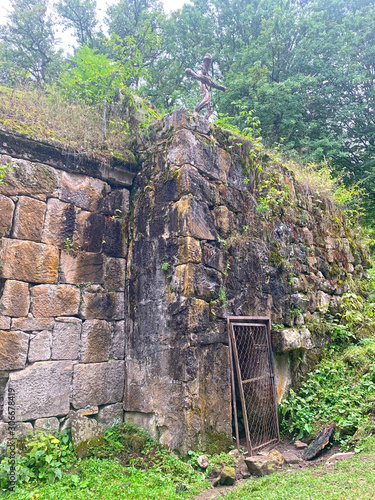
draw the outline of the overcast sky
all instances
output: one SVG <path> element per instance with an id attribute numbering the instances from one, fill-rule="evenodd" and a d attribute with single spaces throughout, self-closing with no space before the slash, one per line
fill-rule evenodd
<path id="1" fill-rule="evenodd" d="M 102 21 L 105 15 L 106 10 L 109 5 L 116 4 L 120 0 L 97 0 L 98 20 Z M 188 3 L 188 0 L 161 0 L 164 5 L 165 12 L 169 13 L 174 10 L 181 8 L 183 4 Z M 4 24 L 6 20 L 7 13 L 10 9 L 10 0 L 0 0 L 0 24 Z M 63 44 L 66 50 L 66 44 L 70 45 L 73 41 L 72 37 L 65 33 L 59 32 L 58 36 L 63 39 Z M 53 3 L 52 1 L 49 3 Z"/>

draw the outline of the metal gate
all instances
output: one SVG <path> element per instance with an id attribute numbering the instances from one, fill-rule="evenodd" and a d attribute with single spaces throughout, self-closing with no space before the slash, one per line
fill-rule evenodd
<path id="1" fill-rule="evenodd" d="M 237 447 L 239 447 L 239 437 L 236 401 L 236 391 L 235 376 L 237 380 L 240 396 L 247 444 L 250 454 L 260 448 L 279 440 L 279 431 L 277 411 L 277 404 L 273 362 L 270 338 L 270 318 L 252 317 L 239 317 L 233 316 L 227 318 L 230 351 L 232 396 Z"/>

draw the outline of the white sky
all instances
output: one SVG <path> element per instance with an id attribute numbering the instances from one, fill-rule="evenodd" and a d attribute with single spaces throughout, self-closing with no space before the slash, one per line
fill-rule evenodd
<path id="1" fill-rule="evenodd" d="M 98 18 L 101 24 L 108 6 L 118 3 L 119 0 L 97 0 L 97 4 Z M 189 0 L 161 0 L 164 5 L 164 9 L 166 13 L 176 10 L 182 7 L 185 3 L 189 3 Z M 0 0 L 0 24 L 4 24 L 6 21 L 7 14 L 11 9 L 9 0 Z M 73 43 L 74 39 L 69 32 L 62 32 L 62 30 L 58 30 L 58 36 L 62 41 L 61 45 L 66 51 L 67 45 L 69 46 Z M 54 3 L 51 0 L 50 3 Z"/>

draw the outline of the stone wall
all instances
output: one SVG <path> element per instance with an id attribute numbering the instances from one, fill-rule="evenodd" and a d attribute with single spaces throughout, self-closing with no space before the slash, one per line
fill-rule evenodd
<path id="1" fill-rule="evenodd" d="M 125 416 L 147 429 L 165 444 L 184 451 L 199 446 L 211 449 L 215 442 L 224 443 L 223 436 L 232 436 L 228 344 L 225 317 L 229 315 L 270 316 L 273 324 L 272 340 L 277 372 L 277 391 L 279 400 L 290 385 L 295 385 L 317 359 L 326 340 L 325 329 L 327 315 L 339 312 L 343 294 L 358 278 L 367 276 L 364 268 L 369 267 L 368 255 L 354 240 L 353 234 L 339 211 L 330 200 L 295 180 L 294 174 L 275 157 L 267 156 L 251 144 L 209 127 L 206 121 L 179 109 L 172 115 L 165 118 L 143 146 L 142 168 L 135 180 L 132 198 L 132 219 L 128 260 L 128 303 L 126 346 Z"/>
<path id="2" fill-rule="evenodd" d="M 343 293 L 367 275 L 368 257 L 335 205 L 306 184 L 297 182 L 293 173 L 277 158 L 254 145 L 211 127 L 205 120 L 180 109 L 156 125 L 137 145 L 138 172 L 131 187 L 135 167 L 94 165 L 23 138 L 0 138 L 1 164 L 13 167 L 0 188 L 1 281 L 0 312 L 0 441 L 6 437 L 9 391 L 15 390 L 18 431 L 20 435 L 33 427 L 66 428 L 73 412 L 80 412 L 108 425 L 125 417 L 143 427 L 163 443 L 183 453 L 195 447 L 212 451 L 231 443 L 232 425 L 228 341 L 225 318 L 229 315 L 270 316 L 279 400 L 291 384 L 295 386 L 317 359 L 328 337 L 325 330 L 327 316 L 339 313 Z"/>
<path id="3" fill-rule="evenodd" d="M 38 428 L 45 426 L 60 430 L 68 424 L 67 417 L 76 411 L 92 414 L 106 425 L 123 419 L 122 403 L 124 388 L 124 357 L 125 337 L 124 332 L 126 231 L 129 191 L 123 187 L 113 187 L 109 183 L 94 177 L 57 169 L 47 165 L 5 155 L 0 155 L 0 164 L 11 168 L 0 188 L 0 288 L 0 393 L 1 437 L 6 433 L 8 414 L 8 394 L 15 394 L 17 432 L 22 435 L 33 427 Z M 64 166 L 64 155 L 60 153 L 60 162 Z"/>

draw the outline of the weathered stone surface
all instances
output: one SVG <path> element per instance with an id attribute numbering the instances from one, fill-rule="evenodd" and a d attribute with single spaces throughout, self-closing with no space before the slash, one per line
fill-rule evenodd
<path id="1" fill-rule="evenodd" d="M 42 361 L 49 360 L 51 356 L 51 352 L 52 336 L 50 331 L 45 330 L 45 331 L 36 332 L 30 335 L 30 342 L 28 356 L 28 360 L 31 364 L 36 361 Z"/>
<path id="2" fill-rule="evenodd" d="M 250 457 L 245 459 L 246 464 L 251 475 L 257 476 L 258 477 L 268 475 L 276 471 L 278 467 L 278 461 L 271 457 L 263 455 L 258 455 L 260 456 L 256 456 Z"/>
<path id="3" fill-rule="evenodd" d="M 113 216 L 120 217 L 127 213 L 129 209 L 129 189 L 116 189 L 111 191 L 108 195 L 100 199 L 98 211 L 104 214 Z"/>
<path id="4" fill-rule="evenodd" d="M 89 289 L 83 292 L 82 297 L 81 316 L 85 319 L 98 319 L 119 320 L 124 318 L 124 292 L 114 292 L 92 291 Z"/>
<path id="5" fill-rule="evenodd" d="M 126 263 L 125 259 L 109 257 L 105 257 L 104 272 L 104 288 L 108 291 L 124 291 L 125 287 L 125 279 Z"/>
<path id="6" fill-rule="evenodd" d="M 10 329 L 11 319 L 10 317 L 2 316 L 0 316 L 0 330 L 5 330 Z M 18 330 L 20 330 L 20 328 L 15 328 Z"/>
<path id="7" fill-rule="evenodd" d="M 314 346 L 312 340 L 310 331 L 305 327 L 299 328 L 301 329 L 294 328 L 279 330 L 272 330 L 272 349 L 276 352 L 285 352 L 301 348 L 306 349 L 312 349 Z"/>
<path id="8" fill-rule="evenodd" d="M 173 206 L 170 217 L 170 226 L 172 231 L 179 236 L 188 236 L 199 239 L 206 240 L 215 240 L 216 234 L 211 215 L 206 205 L 196 200 L 190 195 L 184 196 L 177 202 Z"/>
<path id="9" fill-rule="evenodd" d="M 4 182 L 0 187 L 0 193 L 11 196 L 18 195 L 28 195 L 35 197 L 40 195 L 45 199 L 46 196 L 53 196 L 56 192 L 60 173 L 56 170 L 48 166 L 41 163 L 33 163 L 26 160 L 18 159 L 14 162 L 9 156 L 1 155 L 1 164 L 11 163 L 12 172 L 8 171 L 4 178 Z"/>
<path id="10" fill-rule="evenodd" d="M 0 253 L 0 259 L 2 263 L 1 276 L 4 278 L 34 283 L 53 283 L 57 282 L 58 275 L 59 257 L 58 249 L 51 245 L 47 245 L 28 241 L 15 240 L 3 238 Z"/>
<path id="11" fill-rule="evenodd" d="M 19 439 L 25 438 L 27 436 L 33 433 L 33 425 L 29 422 L 17 422 L 15 426 L 15 436 Z"/>
<path id="12" fill-rule="evenodd" d="M 209 318 L 209 305 L 206 301 L 199 299 L 193 298 L 188 302 L 187 321 L 187 326 L 190 332 L 194 333 L 195 332 L 204 330 L 208 326 Z"/>
<path id="13" fill-rule="evenodd" d="M 215 270 L 191 263 L 176 266 L 175 273 L 175 279 L 179 289 L 184 296 L 192 296 L 209 301 L 213 299 L 217 298 L 220 286 L 220 279 L 219 275 Z"/>
<path id="14" fill-rule="evenodd" d="M 202 469 L 207 469 L 209 465 L 209 460 L 207 456 L 205 455 L 200 455 L 197 459 L 197 460 L 199 467 L 204 468 Z"/>
<path id="15" fill-rule="evenodd" d="M 52 338 L 52 359 L 57 360 L 72 359 L 70 360 L 78 359 L 82 323 L 80 319 L 72 317 L 58 317 L 54 324 Z"/>
<path id="16" fill-rule="evenodd" d="M 112 362 L 101 363 L 79 364 L 74 366 L 73 389 L 73 405 L 75 409 L 84 408 L 91 404 L 103 405 L 120 402 L 123 396 L 125 375 L 124 361 L 110 361 Z"/>
<path id="17" fill-rule="evenodd" d="M 14 202 L 9 198 L 0 194 L 0 237 L 9 236 L 12 228 L 13 215 L 14 211 Z"/>
<path id="18" fill-rule="evenodd" d="M 308 310 L 310 302 L 307 296 L 303 294 L 297 293 L 299 294 L 292 294 L 291 297 L 291 301 L 294 307 L 304 313 Z"/>
<path id="19" fill-rule="evenodd" d="M 99 206 L 101 199 L 109 192 L 110 188 L 107 183 L 95 178 L 87 176 L 67 173 L 63 171 L 61 179 L 61 188 L 60 199 L 68 203 L 72 203 L 76 206 L 89 211 L 95 211 Z"/>
<path id="20" fill-rule="evenodd" d="M 47 432 L 51 434 L 56 435 L 59 433 L 59 422 L 57 418 L 55 417 L 49 417 L 47 418 L 42 418 L 35 420 L 34 427 L 34 431 L 42 431 Z"/>
<path id="21" fill-rule="evenodd" d="M 110 358 L 116 359 L 123 360 L 125 356 L 125 328 L 124 321 L 120 321 L 116 322 L 111 322 L 111 341 Z"/>
<path id="22" fill-rule="evenodd" d="M 8 424 L 3 422 L 0 422 L 0 460 L 1 460 L 6 456 L 7 446 L 7 441 L 9 436 L 8 429 Z"/>
<path id="23" fill-rule="evenodd" d="M 71 433 L 76 455 L 80 458 L 87 457 L 89 453 L 87 448 L 91 445 L 97 445 L 104 444 L 104 429 L 102 424 L 93 419 L 90 419 L 77 413 L 75 413 L 71 418 Z"/>
<path id="24" fill-rule="evenodd" d="M 122 403 L 116 403 L 116 404 L 105 406 L 99 410 L 98 417 L 98 422 L 102 424 L 105 430 L 106 429 L 115 425 L 121 424 L 123 422 L 123 418 L 124 412 Z"/>
<path id="25" fill-rule="evenodd" d="M 73 285 L 38 285 L 31 288 L 32 304 L 31 311 L 35 317 L 45 317 L 68 316 L 77 315 L 80 301 L 80 296 L 79 289 Z"/>
<path id="26" fill-rule="evenodd" d="M 11 330 L 20 330 L 26 332 L 31 331 L 52 330 L 54 325 L 53 319 L 49 318 L 35 318 L 30 315 L 26 318 L 12 318 Z"/>
<path id="27" fill-rule="evenodd" d="M 228 237 L 234 228 L 233 227 L 233 216 L 232 212 L 230 212 L 226 206 L 217 206 L 213 211 L 215 219 L 216 225 L 222 237 Z"/>
<path id="28" fill-rule="evenodd" d="M 330 304 L 331 299 L 330 295 L 327 294 L 320 290 L 317 293 L 317 306 L 319 310 L 322 314 L 324 314 L 328 311 Z"/>
<path id="29" fill-rule="evenodd" d="M 116 257 L 125 257 L 127 248 L 125 234 L 123 228 L 123 221 L 120 219 L 115 219 L 110 217 L 106 217 L 104 226 L 103 235 L 103 251 L 107 256 Z"/>
<path id="30" fill-rule="evenodd" d="M 20 317 L 26 317 L 28 313 L 30 304 L 29 291 L 29 287 L 27 283 L 13 280 L 7 280 L 5 283 L 3 293 L 0 302 L 0 313 L 7 316 Z"/>
<path id="31" fill-rule="evenodd" d="M 29 337 L 27 334 L 19 331 L 0 331 L 0 370 L 15 370 L 24 368 L 28 349 Z"/>
<path id="32" fill-rule="evenodd" d="M 48 200 L 45 219 L 42 234 L 42 242 L 48 244 L 60 247 L 64 247 L 68 241 L 72 242 L 73 238 L 76 216 L 76 210 L 73 204 L 64 203 L 58 199 L 52 198 Z"/>
<path id="33" fill-rule="evenodd" d="M 220 477 L 220 484 L 222 485 L 229 486 L 234 484 L 236 472 L 234 468 L 235 467 L 225 466 L 221 472 Z"/>
<path id="34" fill-rule="evenodd" d="M 286 451 L 282 453 L 286 464 L 297 464 L 301 462 L 301 460 L 295 453 L 288 451 Z"/>
<path id="35" fill-rule="evenodd" d="M 66 251 L 61 253 L 61 265 L 60 263 L 62 279 L 66 283 L 78 284 L 89 283 L 102 283 L 104 271 L 103 266 L 103 257 L 101 253 L 72 252 Z"/>
<path id="36" fill-rule="evenodd" d="M 104 236 L 105 219 L 104 215 L 81 210 L 77 215 L 76 220 L 76 225 L 73 240 L 74 247 L 82 249 L 83 251 L 95 253 L 101 252 Z"/>
<path id="37" fill-rule="evenodd" d="M 111 342 L 111 331 L 109 323 L 103 320 L 91 319 L 93 320 L 87 320 L 82 324 L 81 345 L 81 362 L 86 363 L 96 363 L 104 361 L 108 361 Z"/>
<path id="38" fill-rule="evenodd" d="M 307 448 L 308 445 L 305 443 L 299 440 L 297 440 L 294 444 L 297 449 L 302 449 Z"/>
<path id="39" fill-rule="evenodd" d="M 29 197 L 20 196 L 17 203 L 14 217 L 13 228 L 13 232 L 12 236 L 15 238 L 29 240 L 37 242 L 40 242 L 42 231 L 44 218 L 44 214 L 46 207 L 45 203 Z"/>
<path id="40" fill-rule="evenodd" d="M 278 451 L 274 449 L 268 453 L 268 456 L 275 460 L 277 463 L 279 467 L 283 466 L 285 462 L 285 459 L 283 455 Z"/>
<path id="41" fill-rule="evenodd" d="M 8 414 L 7 395 L 10 388 L 14 389 L 16 396 L 16 418 L 23 421 L 32 420 L 45 417 L 66 415 L 70 409 L 69 400 L 71 389 L 71 385 L 73 370 L 72 364 L 64 361 L 45 361 L 36 363 L 20 371 L 11 373 L 9 379 L 5 395 L 4 408 L 4 414 L 5 420 L 8 420 Z"/>
<path id="42" fill-rule="evenodd" d="M 177 172 L 177 176 L 175 180 L 176 186 L 176 192 L 172 191 L 171 195 L 165 197 L 168 199 L 174 200 L 179 198 L 184 195 L 193 194 L 196 200 L 207 202 L 208 200 L 212 201 L 212 204 L 216 204 L 217 199 L 212 191 L 209 181 L 202 176 L 195 167 L 188 165 L 183 165 Z"/>
<path id="43" fill-rule="evenodd" d="M 180 264 L 185 264 L 190 262 L 193 263 L 197 263 L 201 262 L 202 258 L 202 252 L 199 240 L 189 237 L 179 238 L 178 245 L 179 243 L 178 252 L 178 258 Z"/>

